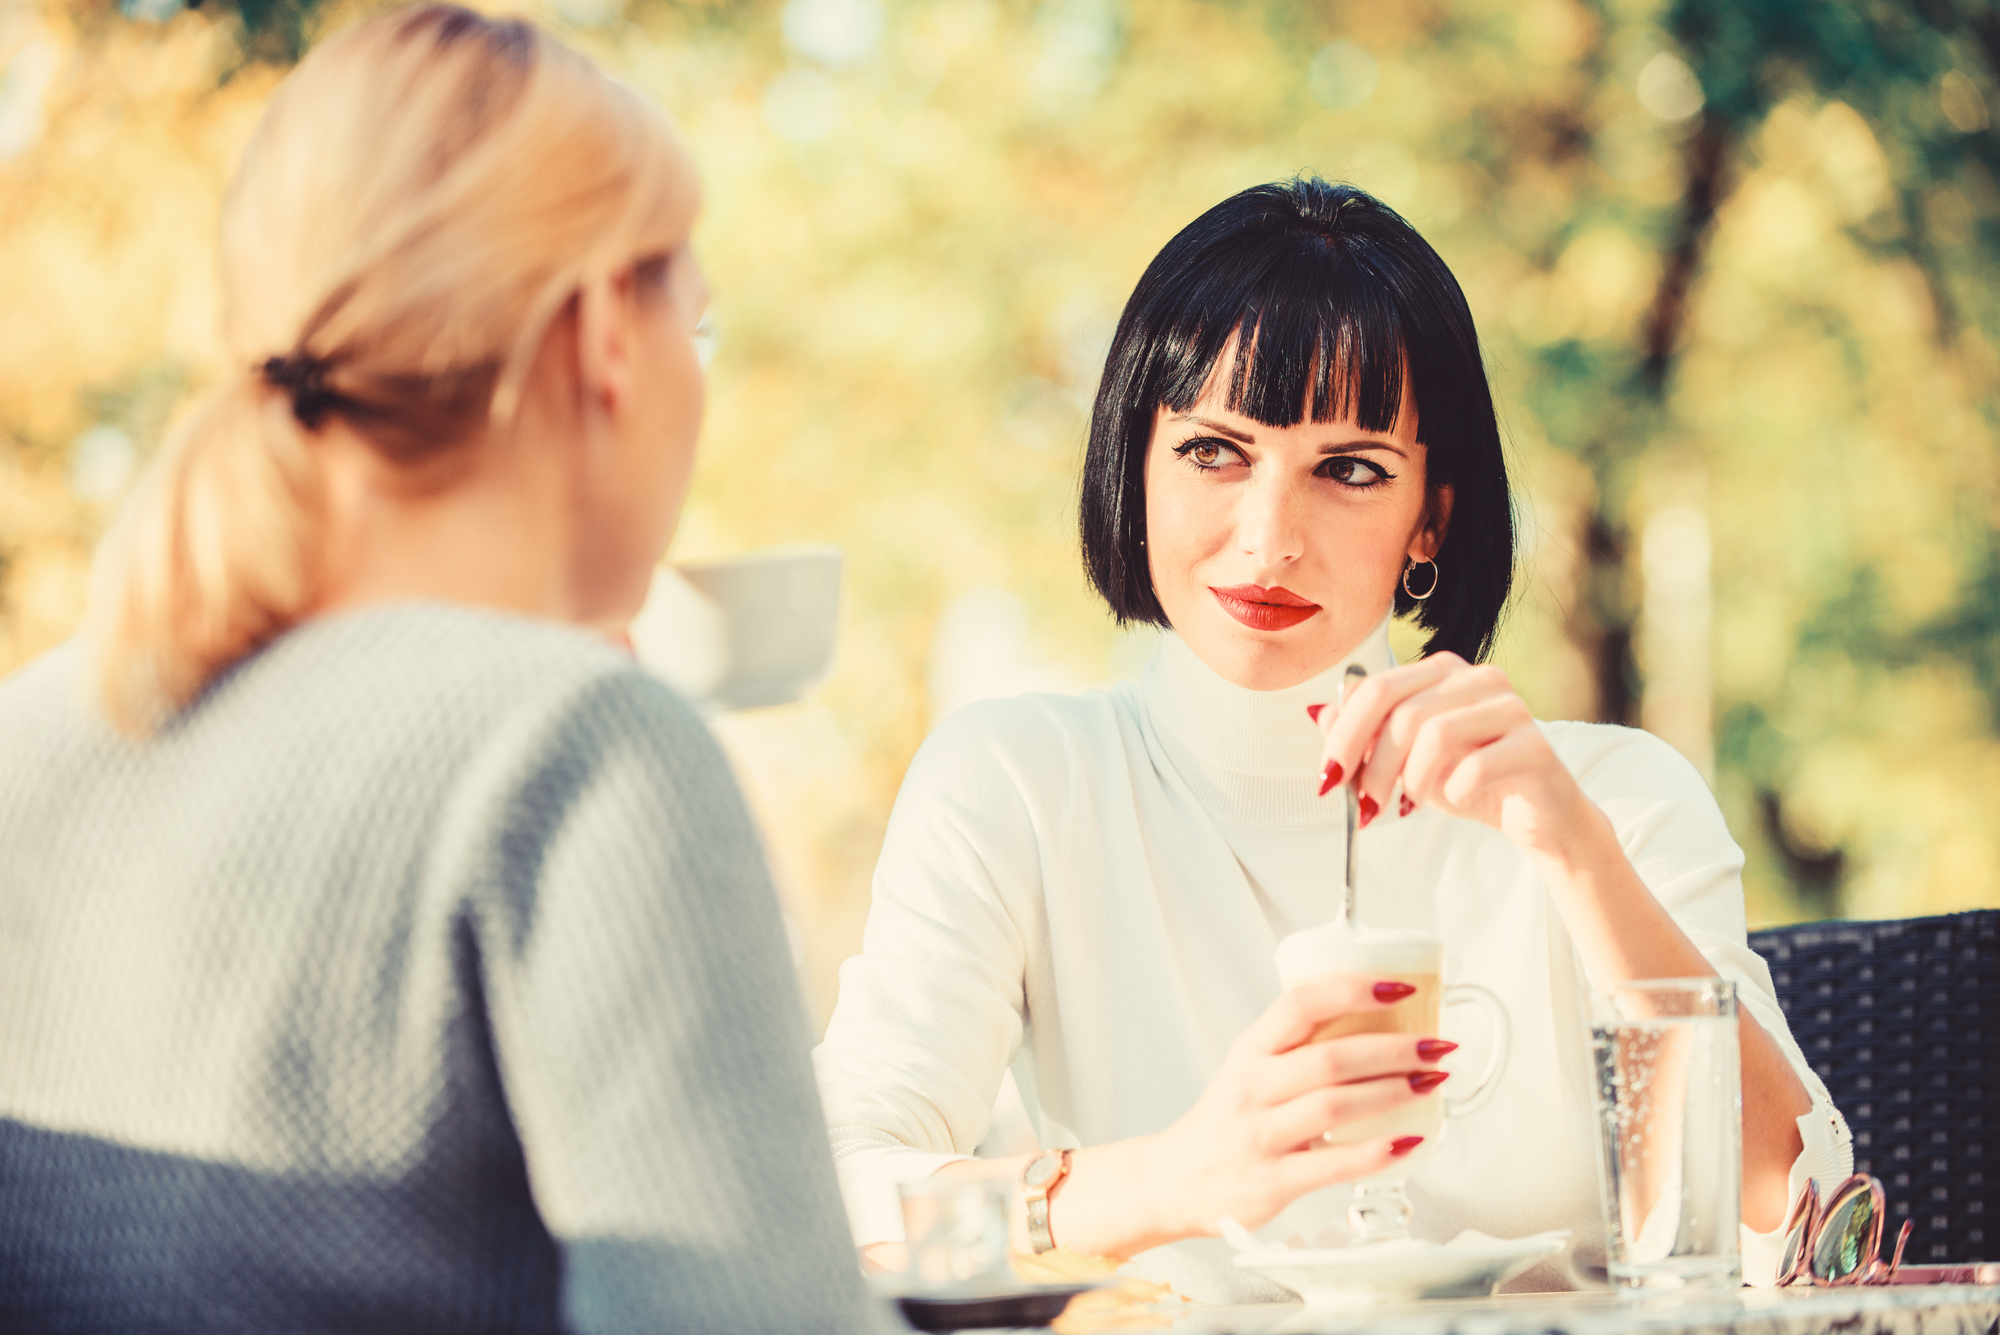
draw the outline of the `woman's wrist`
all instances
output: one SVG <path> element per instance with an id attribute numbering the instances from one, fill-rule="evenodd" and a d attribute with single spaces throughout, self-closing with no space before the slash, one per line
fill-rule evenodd
<path id="1" fill-rule="evenodd" d="M 1608 858 L 1624 858 L 1611 822 L 1566 769 L 1557 774 L 1511 800 L 1528 804 L 1528 819 L 1503 819 L 1502 827 L 1529 858 L 1538 864 L 1545 876 L 1552 873 L 1570 880 L 1603 865 Z M 1551 757 L 1551 763 L 1560 768 L 1561 762 Z"/>
<path id="2" fill-rule="evenodd" d="M 1606 871 L 1630 866 L 1608 816 L 1575 785 L 1557 810 L 1537 814 L 1533 838 L 1521 841 L 1522 849 L 1535 864 L 1551 890 L 1581 889 L 1604 881 Z"/>
<path id="3" fill-rule="evenodd" d="M 1050 1202 L 1050 1229 L 1056 1246 L 1084 1253 L 1123 1258 L 1200 1232 L 1180 1217 L 1171 1186 L 1174 1174 L 1156 1136 L 1143 1136 L 1079 1150 L 1073 1154 L 1070 1170 Z"/>

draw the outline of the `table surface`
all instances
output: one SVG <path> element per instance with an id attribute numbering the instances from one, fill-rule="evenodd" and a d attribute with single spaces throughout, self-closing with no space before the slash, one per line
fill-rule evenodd
<path id="1" fill-rule="evenodd" d="M 1341 1308 L 1280 1304 L 1234 1307 L 1189 1307 L 1148 1325 L 1129 1312 L 1101 1329 L 1123 1332 L 1156 1331 L 1184 1335 L 1478 1335 L 1737 1335 L 1955 1335 L 2000 1334 L 2000 1286 L 1915 1286 L 1749 1289 L 1721 1294 L 1670 1293 L 1633 1296 L 1607 1292 L 1510 1295 L 1492 1298 Z M 1073 1329 L 1084 1335 L 1095 1327 L 1081 1323 Z"/>

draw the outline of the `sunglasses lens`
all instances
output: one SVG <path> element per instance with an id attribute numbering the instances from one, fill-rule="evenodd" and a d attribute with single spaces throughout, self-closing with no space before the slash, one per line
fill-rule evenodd
<path id="1" fill-rule="evenodd" d="M 1873 1243 L 1878 1242 L 1880 1225 L 1873 1196 L 1864 1185 L 1858 1183 L 1829 1201 L 1820 1233 L 1811 1258 L 1811 1271 L 1820 1280 L 1839 1280 L 1852 1275 L 1872 1260 Z"/>
<path id="2" fill-rule="evenodd" d="M 1794 1276 L 1800 1269 L 1800 1261 L 1806 1234 L 1806 1221 L 1802 1216 L 1794 1224 L 1785 1236 L 1782 1256 L 1778 1271 L 1780 1278 Z"/>
<path id="3" fill-rule="evenodd" d="M 1779 1283 L 1788 1283 L 1804 1272 L 1804 1250 L 1808 1233 L 1816 1216 L 1818 1199 L 1815 1184 L 1808 1178 L 1799 1196 L 1793 1203 L 1785 1220 L 1783 1251 L 1777 1275 Z"/>

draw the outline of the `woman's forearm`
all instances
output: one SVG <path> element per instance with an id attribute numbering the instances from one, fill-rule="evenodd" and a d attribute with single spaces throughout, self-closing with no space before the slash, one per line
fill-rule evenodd
<path id="1" fill-rule="evenodd" d="M 1057 1246 L 1088 1254 L 1126 1258 L 1145 1250 L 1196 1235 L 1192 1221 L 1173 1219 L 1156 1189 L 1165 1178 L 1153 1156 L 1155 1141 L 1150 1137 L 1140 1137 L 1072 1151 L 1070 1169 L 1050 1198 L 1050 1236 Z M 937 1176 L 978 1177 L 1003 1174 L 1017 1184 L 1031 1155 L 1002 1160 L 953 1162 L 940 1169 Z M 1014 1250 L 1030 1251 L 1024 1207 L 1018 1190 L 1014 1197 L 1012 1229 Z"/>
<path id="2" fill-rule="evenodd" d="M 1715 969 L 1639 877 L 1620 847 L 1610 821 L 1588 802 L 1576 831 L 1553 851 L 1532 854 L 1592 981 L 1600 985 L 1654 978 L 1714 975 Z M 1777 1042 L 1744 1010 L 1739 1008 L 1743 1109 L 1743 1221 L 1756 1231 L 1768 1231 L 1780 1225 L 1786 1208 L 1789 1173 L 1803 1147 L 1795 1119 L 1811 1110 L 1811 1098 Z"/>
<path id="3" fill-rule="evenodd" d="M 1224 1215 L 1254 1230 L 1274 1218 L 1299 1197 L 1332 1184 L 1378 1174 L 1421 1141 L 1419 1136 L 1342 1139 L 1337 1133 L 1399 1111 L 1420 1099 L 1436 1097 L 1438 1052 L 1420 1035 L 1378 1032 L 1351 1033 L 1316 1041 L 1313 1036 L 1331 1021 L 1381 1013 L 1414 990 L 1401 982 L 1358 974 L 1338 973 L 1307 980 L 1288 990 L 1237 1036 L 1196 1104 L 1163 1131 L 1072 1151 L 1069 1170 L 1049 1191 L 1049 1225 L 1054 1244 L 1080 1252 L 1125 1257 L 1185 1238 L 1215 1234 Z M 953 1176 L 1001 1172 L 1018 1181 L 1022 1158 L 985 1164 L 951 1163 L 939 1171 Z M 1016 1207 L 1016 1245 L 1027 1245 L 1024 1210 Z"/>

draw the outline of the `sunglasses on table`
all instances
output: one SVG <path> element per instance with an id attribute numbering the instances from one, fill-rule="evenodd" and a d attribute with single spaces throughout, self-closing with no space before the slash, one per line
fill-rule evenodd
<path id="1" fill-rule="evenodd" d="M 1902 1266 L 1902 1258 L 1913 1229 L 1913 1221 L 1903 1221 L 1891 1258 L 1885 1263 L 1880 1256 L 1888 1210 L 1882 1185 L 1872 1174 L 1858 1174 L 1845 1180 L 1822 1202 L 1816 1183 L 1809 1179 L 1788 1214 L 1783 1232 L 1784 1244 L 1776 1282 L 1780 1285 L 1804 1284 L 1822 1286 L 1904 1284 L 2000 1284 L 2000 1267 L 1990 1263 Z"/>
<path id="2" fill-rule="evenodd" d="M 1874 1176 L 1862 1173 L 1844 1180 L 1822 1204 L 1816 1183 L 1809 1178 L 1787 1216 L 1777 1284 L 1844 1285 L 1891 1283 L 1898 1270 L 1914 1223 L 1908 1219 L 1902 1225 L 1891 1260 L 1885 1265 L 1879 1257 L 1887 1213 L 1884 1191 Z"/>

